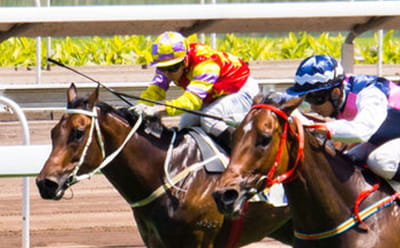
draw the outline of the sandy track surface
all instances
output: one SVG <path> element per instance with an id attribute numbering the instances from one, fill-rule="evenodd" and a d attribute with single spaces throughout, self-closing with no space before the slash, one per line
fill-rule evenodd
<path id="1" fill-rule="evenodd" d="M 30 200 L 31 204 L 30 227 L 30 239 L 31 247 L 37 248 L 42 247 L 62 248 L 93 247 L 113 248 L 120 247 L 145 247 L 140 237 L 131 211 L 128 205 L 114 189 L 104 176 L 96 175 L 92 179 L 84 181 L 73 186 L 71 190 L 66 193 L 65 199 L 58 201 L 50 201 L 41 199 L 34 183 L 34 178 L 30 178 Z M 22 178 L 0 178 L 0 241 L 1 247 L 13 248 L 22 247 L 22 196 Z M 270 247 L 275 248 L 288 247 L 270 239 L 264 239 L 263 241 L 247 246 L 247 248 Z"/>

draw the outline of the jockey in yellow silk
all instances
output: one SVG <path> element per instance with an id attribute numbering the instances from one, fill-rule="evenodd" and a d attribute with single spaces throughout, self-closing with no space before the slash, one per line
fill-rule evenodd
<path id="1" fill-rule="evenodd" d="M 259 93 L 258 83 L 250 75 L 250 70 L 248 66 L 242 59 L 222 51 L 217 50 L 200 43 L 189 43 L 187 39 L 178 32 L 163 32 L 152 45 L 152 55 L 153 61 L 151 65 L 156 67 L 155 74 L 151 83 L 146 90 L 142 92 L 141 97 L 153 100 L 162 101 L 166 99 L 166 92 L 172 83 L 184 89 L 184 93 L 175 99 L 165 101 L 166 104 L 192 110 L 197 110 L 215 116 L 226 118 L 230 118 L 234 121 L 240 122 L 251 107 L 253 97 Z M 183 110 L 161 105 L 147 106 L 153 104 L 143 101 L 138 102 L 143 105 L 145 114 L 159 116 L 175 116 L 181 114 L 179 128 L 195 126 L 201 126 L 203 130 L 212 136 L 225 148 L 229 150 L 233 128 L 223 121 L 184 112 Z"/>

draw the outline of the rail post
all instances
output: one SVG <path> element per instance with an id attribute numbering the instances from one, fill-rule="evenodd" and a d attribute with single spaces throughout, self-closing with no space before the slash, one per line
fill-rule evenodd
<path id="1" fill-rule="evenodd" d="M 29 181 L 29 177 L 23 177 L 23 193 L 22 220 L 23 224 L 22 237 L 22 248 L 30 248 L 30 235 L 29 231 L 30 227 L 30 198 L 29 194 L 30 188 Z M 23 131 L 23 145 L 30 145 L 30 136 L 28 124 L 26 117 L 19 105 L 10 99 L 0 95 L 0 102 L 9 106 L 12 110 L 18 117 L 22 127 Z"/>

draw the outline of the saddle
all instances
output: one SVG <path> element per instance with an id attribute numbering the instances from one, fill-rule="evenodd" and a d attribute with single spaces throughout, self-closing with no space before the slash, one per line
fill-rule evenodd
<path id="1" fill-rule="evenodd" d="M 228 164 L 228 160 L 227 153 L 216 143 L 199 127 L 191 127 L 189 130 L 189 134 L 193 137 L 197 144 L 199 148 L 202 155 L 203 160 L 209 159 L 215 156 L 219 157 L 211 161 L 205 165 L 205 168 L 208 173 L 222 173 L 226 168 Z"/>

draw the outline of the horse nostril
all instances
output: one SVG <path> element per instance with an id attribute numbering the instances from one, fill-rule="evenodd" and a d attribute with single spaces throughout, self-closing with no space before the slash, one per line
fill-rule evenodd
<path id="1" fill-rule="evenodd" d="M 239 193 L 234 189 L 224 189 L 226 190 L 217 191 L 213 192 L 212 195 L 216 203 L 218 209 L 222 214 L 226 214 L 229 215 L 233 213 L 234 209 L 235 202 L 238 198 L 239 197 Z"/>
<path id="2" fill-rule="evenodd" d="M 44 199 L 53 199 L 56 197 L 56 193 L 58 188 L 58 184 L 57 183 L 53 181 L 48 179 L 44 179 L 36 182 L 38 188 L 41 196 Z"/>
<path id="3" fill-rule="evenodd" d="M 228 189 L 223 192 L 222 192 L 221 196 L 221 200 L 226 204 L 232 204 L 238 198 L 239 194 L 235 189 Z"/>

